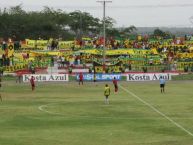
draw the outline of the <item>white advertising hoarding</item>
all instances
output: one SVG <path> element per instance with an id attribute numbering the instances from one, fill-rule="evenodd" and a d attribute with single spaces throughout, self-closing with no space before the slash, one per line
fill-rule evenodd
<path id="1" fill-rule="evenodd" d="M 35 81 L 40 82 L 65 82 L 69 81 L 69 77 L 68 74 L 27 74 L 23 75 L 23 82 L 29 82 L 32 76 L 35 78 Z"/>
<path id="2" fill-rule="evenodd" d="M 121 74 L 96 74 L 96 80 L 99 81 L 112 81 L 115 77 L 116 79 L 117 80 L 121 80 Z M 94 77 L 94 74 L 83 74 L 83 80 L 88 81 L 93 81 Z M 79 74 L 77 74 L 76 79 L 79 80 Z"/>
<path id="3" fill-rule="evenodd" d="M 142 74 L 138 73 L 140 74 L 134 73 L 136 74 L 132 73 L 134 74 L 128 74 L 127 77 L 127 81 L 154 81 L 159 80 L 161 76 L 166 80 L 171 80 L 171 78 L 172 74 L 168 73 L 140 73 Z"/>

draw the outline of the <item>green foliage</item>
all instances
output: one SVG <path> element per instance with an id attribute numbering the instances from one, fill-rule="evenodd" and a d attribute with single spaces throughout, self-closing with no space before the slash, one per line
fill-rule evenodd
<path id="1" fill-rule="evenodd" d="M 0 11 L 0 37 L 5 38 L 12 38 L 15 40 L 21 40 L 27 38 L 34 39 L 38 39 L 40 38 L 45 39 L 49 39 L 50 37 L 55 38 L 62 38 L 66 40 L 72 40 L 75 36 L 78 37 L 92 33 L 94 35 L 99 34 L 102 29 L 102 21 L 86 12 L 74 11 L 76 12 L 67 13 L 59 9 L 57 10 L 51 9 L 53 8 L 46 7 L 41 11 L 33 11 L 27 12 L 23 10 L 21 5 L 17 5 L 19 6 L 12 7 L 8 9 L 4 8 L 6 9 Z M 108 27 L 112 27 L 114 22 L 113 19 L 108 17 L 106 21 Z"/>
<path id="2" fill-rule="evenodd" d="M 110 27 L 107 28 L 107 36 L 112 37 L 112 36 L 122 38 L 129 38 L 130 37 L 132 32 L 138 29 L 134 26 L 129 26 L 131 27 L 127 27 L 122 29 L 118 29 Z"/>
<path id="3" fill-rule="evenodd" d="M 70 20 L 69 25 L 72 31 L 73 30 L 76 34 L 76 35 L 78 38 L 82 38 L 83 35 L 88 35 L 90 31 L 91 32 L 95 34 L 99 33 L 100 31 L 101 25 L 101 21 L 97 18 L 95 18 L 88 13 L 87 12 L 76 11 L 69 13 Z"/>
<path id="4" fill-rule="evenodd" d="M 103 32 L 103 20 L 94 17 L 90 14 L 86 12 L 76 11 L 68 13 L 59 9 L 57 10 L 48 7 L 44 7 L 43 11 L 31 11 L 27 12 L 22 9 L 22 4 L 17 6 L 6 9 L 0 11 L 0 37 L 7 39 L 8 38 L 12 38 L 15 40 L 22 40 L 26 38 L 33 39 L 38 39 L 40 38 L 45 39 L 49 39 L 50 37 L 55 38 L 62 38 L 66 40 L 71 40 L 75 38 L 80 39 L 84 36 L 97 36 Z M 135 26 L 131 26 L 120 30 L 113 27 L 116 22 L 113 18 L 107 16 L 105 20 L 107 37 L 111 37 L 128 38 L 129 36 L 136 28 Z"/>
<path id="5" fill-rule="evenodd" d="M 156 29 L 155 29 L 153 34 L 154 36 L 158 36 L 164 38 L 165 39 L 169 39 L 173 37 L 171 33 L 170 35 L 170 32 L 165 32 L 161 30 L 158 28 Z"/>

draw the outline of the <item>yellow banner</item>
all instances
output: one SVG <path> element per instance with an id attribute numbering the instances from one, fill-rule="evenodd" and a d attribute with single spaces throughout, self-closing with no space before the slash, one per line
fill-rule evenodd
<path id="1" fill-rule="evenodd" d="M 35 48 L 35 40 L 26 39 L 25 42 L 26 40 L 26 47 L 31 48 Z"/>
<path id="2" fill-rule="evenodd" d="M 62 49 L 69 49 L 73 47 L 74 43 L 74 41 L 59 41 L 59 48 Z"/>
<path id="3" fill-rule="evenodd" d="M 35 44 L 36 48 L 43 49 L 41 50 L 46 49 L 47 49 L 48 41 L 49 40 L 39 40 L 35 41 Z"/>
<path id="4" fill-rule="evenodd" d="M 178 57 L 181 58 L 193 58 L 193 53 L 178 53 Z"/>
<path id="5" fill-rule="evenodd" d="M 108 50 L 106 51 L 106 55 L 128 55 L 126 54 L 130 55 L 133 55 L 134 53 L 133 49 L 127 49 L 129 50 L 125 49 L 121 49 L 123 50 Z"/>
<path id="6" fill-rule="evenodd" d="M 130 55 L 143 56 L 147 54 L 158 54 L 158 53 L 156 49 L 149 50 L 145 50 L 129 49 L 120 49 L 116 50 L 106 50 L 106 55 Z M 86 53 L 96 55 L 101 55 L 103 54 L 103 50 L 100 51 L 96 49 L 90 49 L 86 50 L 80 50 L 79 53 Z"/>
<path id="7" fill-rule="evenodd" d="M 149 53 L 151 51 L 149 50 L 143 50 L 133 49 L 134 53 L 134 55 L 144 55 Z"/>
<path id="8" fill-rule="evenodd" d="M 48 41 L 49 40 L 34 40 L 26 39 L 25 42 L 26 40 L 26 44 L 21 46 L 23 47 L 21 48 L 25 48 L 38 49 L 43 50 L 47 49 Z"/>
<path id="9" fill-rule="evenodd" d="M 108 73 L 120 73 L 122 69 L 121 68 L 123 67 L 119 66 L 106 66 L 106 67 L 108 70 L 107 74 Z M 102 73 L 103 71 L 103 66 L 95 66 L 95 71 L 98 73 Z"/>
<path id="10" fill-rule="evenodd" d="M 22 45 L 22 48 L 26 48 L 37 49 L 43 50 L 47 49 L 48 45 L 52 45 L 50 44 L 52 40 L 53 39 L 47 40 L 34 40 L 26 39 L 26 45 Z M 59 49 L 69 49 L 73 47 L 74 43 L 74 41 L 59 41 L 59 43 L 58 41 Z"/>

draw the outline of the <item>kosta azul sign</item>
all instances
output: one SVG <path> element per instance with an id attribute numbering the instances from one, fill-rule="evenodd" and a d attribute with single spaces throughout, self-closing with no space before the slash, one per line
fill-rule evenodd
<path id="1" fill-rule="evenodd" d="M 29 82 L 32 76 L 35 78 L 35 81 L 42 82 L 52 81 L 57 82 L 64 82 L 69 81 L 69 77 L 68 74 L 49 74 L 51 75 L 45 74 L 33 74 L 35 75 L 31 74 L 25 74 L 27 75 L 23 75 L 23 82 Z"/>
<path id="2" fill-rule="evenodd" d="M 171 74 L 167 73 L 144 73 L 140 74 L 128 74 L 127 77 L 127 81 L 155 81 L 160 79 L 160 77 L 161 77 L 166 80 L 171 80 Z"/>
<path id="3" fill-rule="evenodd" d="M 116 80 L 121 80 L 121 75 L 119 74 L 96 74 L 96 80 L 99 81 L 112 81 L 114 78 L 115 76 Z M 94 74 L 83 74 L 83 80 L 87 81 L 91 81 L 94 80 Z M 76 77 L 77 79 L 78 81 L 79 79 L 79 75 L 78 73 Z"/>

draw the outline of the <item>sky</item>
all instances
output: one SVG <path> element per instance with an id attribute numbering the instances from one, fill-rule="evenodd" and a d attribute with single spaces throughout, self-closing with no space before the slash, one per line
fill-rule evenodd
<path id="1" fill-rule="evenodd" d="M 132 25 L 139 27 L 193 27 L 193 0 L 136 0 L 112 0 L 112 2 L 106 4 L 106 16 L 111 17 L 116 20 L 115 27 L 126 27 Z M 97 2 L 97 0 L 0 0 L 0 9 L 7 7 L 14 6 L 21 4 L 24 10 L 29 11 L 42 10 L 44 5 L 56 9 L 61 9 L 64 11 L 69 12 L 77 10 L 84 11 L 88 12 L 95 17 L 102 19 L 103 14 L 103 10 L 102 3 Z"/>

